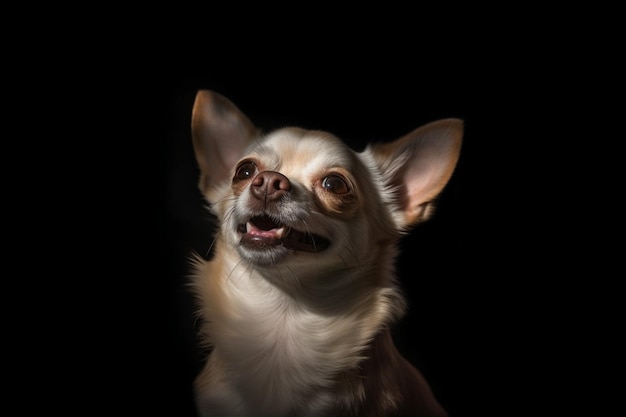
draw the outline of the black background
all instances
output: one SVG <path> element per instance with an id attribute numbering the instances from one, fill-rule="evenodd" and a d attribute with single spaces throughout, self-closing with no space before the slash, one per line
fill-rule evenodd
<path id="1" fill-rule="evenodd" d="M 451 416 L 563 415 L 562 408 L 580 409 L 586 399 L 595 408 L 615 392 L 616 362 L 608 354 L 620 327 L 613 324 L 622 292 L 614 289 L 621 268 L 605 268 L 620 246 L 603 247 L 620 223 L 607 212 L 622 205 L 609 201 L 620 194 L 619 184 L 601 188 L 607 180 L 620 178 L 607 155 L 619 157 L 621 126 L 603 132 L 612 120 L 620 121 L 618 68 L 612 43 L 617 25 L 610 25 L 610 10 L 540 9 L 515 5 L 511 9 L 443 4 L 442 10 L 371 7 L 324 8 L 306 4 L 274 10 L 234 4 L 236 11 L 217 10 L 226 4 L 211 3 L 182 13 L 156 6 L 128 9 L 101 8 L 68 21 L 26 13 L 7 43 L 3 69 L 5 205 L 5 304 L 10 333 L 4 344 L 22 355 L 5 355 L 10 400 L 19 390 L 17 405 L 27 413 L 39 405 L 46 413 L 78 411 L 78 415 L 194 416 L 191 385 L 203 361 L 196 346 L 192 301 L 185 289 L 188 253 L 207 250 L 211 228 L 199 195 L 189 127 L 194 95 L 199 88 L 212 88 L 233 100 L 255 123 L 266 130 L 290 124 L 330 131 L 360 149 L 370 140 L 391 140 L 424 123 L 448 116 L 465 119 L 465 138 L 457 170 L 441 197 L 435 217 L 403 239 L 398 271 L 410 308 L 393 333 L 402 352 L 421 369 Z"/>
<path id="2" fill-rule="evenodd" d="M 330 131 L 361 149 L 368 140 L 391 140 L 424 123 L 447 116 L 465 119 L 465 139 L 457 170 L 441 197 L 435 217 L 403 240 L 398 272 L 411 308 L 393 333 L 402 352 L 423 371 L 441 402 L 453 416 L 563 414 L 562 407 L 579 409 L 594 388 L 602 396 L 591 401 L 594 408 L 615 391 L 613 379 L 580 374 L 603 369 L 619 379 L 605 339 L 619 334 L 611 320 L 622 304 L 614 287 L 620 268 L 606 270 L 619 245 L 602 246 L 620 223 L 609 215 L 610 198 L 620 194 L 619 184 L 600 189 L 607 179 L 620 178 L 607 155 L 619 157 L 621 126 L 602 132 L 612 119 L 619 121 L 619 67 L 611 40 L 617 38 L 609 10 L 515 7 L 507 9 L 443 4 L 442 10 L 372 6 L 322 8 L 312 4 L 276 9 L 238 4 L 229 12 L 222 2 L 177 11 L 157 6 L 128 9 L 102 8 L 65 20 L 28 12 L 8 39 L 3 63 L 5 258 L 5 322 L 11 325 L 4 344 L 21 355 L 5 355 L 10 400 L 19 390 L 18 406 L 26 412 L 39 405 L 46 413 L 78 411 L 78 415 L 194 416 L 190 386 L 203 361 L 196 347 L 192 301 L 185 288 L 186 258 L 191 250 L 206 251 L 211 229 L 196 186 L 197 172 L 191 150 L 190 114 L 196 90 L 209 87 L 229 97 L 257 124 L 266 130 L 290 124 Z"/>

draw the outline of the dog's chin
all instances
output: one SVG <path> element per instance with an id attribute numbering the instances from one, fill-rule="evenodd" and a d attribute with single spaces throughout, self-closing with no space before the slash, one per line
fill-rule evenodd
<path id="1" fill-rule="evenodd" d="M 253 217 L 244 224 L 239 224 L 237 230 L 240 237 L 240 252 L 249 260 L 261 264 L 269 264 L 276 263 L 289 255 L 297 252 L 310 253 L 322 252 L 330 247 L 332 241 L 315 233 L 301 231 L 281 223 L 266 215 Z"/>

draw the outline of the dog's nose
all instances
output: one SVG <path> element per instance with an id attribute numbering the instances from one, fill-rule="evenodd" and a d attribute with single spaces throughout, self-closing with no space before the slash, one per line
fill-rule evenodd
<path id="1" fill-rule="evenodd" d="M 287 177 L 280 173 L 272 171 L 263 171 L 256 176 L 251 183 L 251 191 L 254 196 L 259 199 L 267 202 L 277 200 L 287 193 L 291 191 L 291 185 L 289 180 Z"/>

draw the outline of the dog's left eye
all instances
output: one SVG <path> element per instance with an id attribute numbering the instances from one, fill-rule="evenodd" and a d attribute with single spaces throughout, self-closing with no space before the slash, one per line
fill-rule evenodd
<path id="1" fill-rule="evenodd" d="M 349 192 L 349 188 L 346 180 L 341 177 L 337 175 L 329 175 L 322 180 L 322 185 L 324 189 L 331 192 L 335 194 L 344 194 Z"/>
<path id="2" fill-rule="evenodd" d="M 243 163 L 237 168 L 235 176 L 236 179 L 247 179 L 251 177 L 254 173 L 256 169 L 256 165 L 252 162 L 248 161 Z"/>

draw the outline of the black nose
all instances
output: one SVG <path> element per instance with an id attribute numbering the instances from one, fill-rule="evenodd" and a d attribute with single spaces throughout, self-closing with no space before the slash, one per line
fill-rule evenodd
<path id="1" fill-rule="evenodd" d="M 251 183 L 251 192 L 257 199 L 266 201 L 267 202 L 278 200 L 285 194 L 290 192 L 291 186 L 289 179 L 287 177 L 280 173 L 272 171 L 263 171 L 256 176 Z"/>

